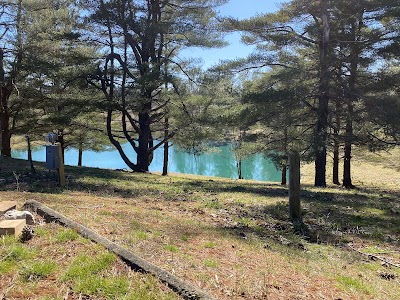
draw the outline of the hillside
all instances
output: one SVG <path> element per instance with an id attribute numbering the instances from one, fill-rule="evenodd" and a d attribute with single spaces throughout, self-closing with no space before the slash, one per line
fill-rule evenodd
<path id="1" fill-rule="evenodd" d="M 55 174 L 44 170 L 37 164 L 38 173 L 34 176 L 28 172 L 26 161 L 2 159 L 0 174 L 0 200 L 16 200 L 20 206 L 28 199 L 37 200 L 125 247 L 145 259 L 167 270 L 177 276 L 209 292 L 217 299 L 339 299 L 400 299 L 400 268 L 395 267 L 400 265 L 400 172 L 386 159 L 384 163 L 366 158 L 354 164 L 354 180 L 359 189 L 348 190 L 332 186 L 325 189 L 311 187 L 312 165 L 302 166 L 304 227 L 294 228 L 287 216 L 287 188 L 274 183 L 233 180 L 176 174 L 165 177 L 155 174 L 136 174 L 128 172 L 83 168 L 67 167 L 67 186 L 64 190 L 57 187 Z M 12 278 L 16 287 L 22 282 L 17 268 L 9 273 L 0 273 L 2 277 Z M 12 296 L 13 287 L 7 291 Z"/>

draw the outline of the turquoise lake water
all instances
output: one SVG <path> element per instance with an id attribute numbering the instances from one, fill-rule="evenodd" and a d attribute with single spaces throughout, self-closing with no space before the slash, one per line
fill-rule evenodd
<path id="1" fill-rule="evenodd" d="M 236 164 L 230 145 L 216 147 L 210 152 L 195 156 L 172 146 L 169 152 L 169 172 L 178 173 L 193 174 L 231 178 L 237 178 L 237 173 Z M 244 160 L 242 164 L 242 172 L 244 179 L 252 179 L 262 181 L 280 182 L 281 177 L 280 173 L 270 161 L 260 154 L 256 154 Z M 116 150 L 112 149 L 108 151 L 96 152 L 89 150 L 83 152 L 83 166 L 111 169 L 128 169 Z M 163 163 L 163 149 L 159 148 L 155 152 L 152 163 L 149 168 L 151 172 L 161 172 Z M 78 157 L 78 151 L 72 148 L 65 151 L 65 163 L 68 165 L 77 165 Z M 32 155 L 34 161 L 46 161 L 45 147 L 39 147 L 33 151 Z M 129 157 L 136 162 L 136 155 L 127 143 L 126 143 L 123 147 Z M 12 156 L 15 158 L 27 159 L 27 151 L 13 151 Z"/>

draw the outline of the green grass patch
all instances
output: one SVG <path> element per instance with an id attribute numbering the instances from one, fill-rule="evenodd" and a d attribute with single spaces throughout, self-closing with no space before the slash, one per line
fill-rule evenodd
<path id="1" fill-rule="evenodd" d="M 13 271 L 15 269 L 16 265 L 14 262 L 5 260 L 7 261 L 0 261 L 0 275 L 9 273 Z"/>
<path id="2" fill-rule="evenodd" d="M 205 259 L 203 263 L 204 265 L 205 266 L 211 268 L 215 268 L 219 265 L 218 264 L 215 260 L 210 259 L 206 259 L 206 261 Z"/>
<path id="3" fill-rule="evenodd" d="M 364 284 L 360 279 L 348 276 L 342 275 L 336 277 L 336 281 L 340 284 L 339 285 L 347 289 L 354 290 L 367 294 L 371 294 L 372 292 L 372 288 Z"/>
<path id="4" fill-rule="evenodd" d="M 168 245 L 164 245 L 164 249 L 168 251 L 173 253 L 177 253 L 179 250 L 180 249 L 176 246 L 171 244 L 166 244 Z"/>
<path id="5" fill-rule="evenodd" d="M 52 261 L 39 261 L 26 265 L 23 266 L 21 271 L 20 272 L 21 277 L 25 281 L 34 281 L 46 278 L 52 274 L 57 268 L 56 263 Z"/>
<path id="6" fill-rule="evenodd" d="M 12 245 L 16 243 L 17 239 L 12 235 L 2 235 L 0 238 L 0 244 L 2 247 L 0 249 L 1 252 L 2 248 L 4 249 L 4 247 Z"/>
<path id="7" fill-rule="evenodd" d="M 35 253 L 36 252 L 31 249 L 30 249 L 24 245 L 16 243 L 16 244 L 11 245 L 6 251 L 5 257 L 3 259 L 7 261 L 12 261 L 17 262 L 25 260 L 34 257 Z"/>
<path id="8" fill-rule="evenodd" d="M 62 278 L 63 281 L 80 279 L 84 279 L 85 277 L 89 277 L 92 275 L 96 275 L 105 270 L 116 260 L 116 256 L 108 252 L 104 252 L 100 254 L 93 257 L 90 257 L 85 254 L 82 254 L 76 257 Z"/>
<path id="9" fill-rule="evenodd" d="M 37 237 L 43 237 L 41 238 L 49 236 L 51 233 L 51 232 L 47 227 L 43 226 L 38 226 L 36 227 L 35 228 L 35 232 L 34 230 L 35 235 L 39 236 Z"/>
<path id="10" fill-rule="evenodd" d="M 145 240 L 149 238 L 147 237 L 149 237 L 147 233 L 141 230 L 137 230 L 139 231 L 136 231 L 135 235 L 138 240 Z"/>
<path id="11" fill-rule="evenodd" d="M 74 292 L 87 294 L 94 295 L 94 294 L 103 296 L 109 299 L 120 299 L 119 295 L 122 296 L 128 294 L 129 290 L 129 280 L 125 277 L 110 277 L 106 278 L 97 276 L 93 274 L 75 281 L 73 285 Z"/>
<path id="12" fill-rule="evenodd" d="M 205 201 L 203 205 L 205 208 L 216 209 L 220 209 L 224 208 L 224 205 L 218 200 L 220 199 L 213 199 Z"/>
<path id="13" fill-rule="evenodd" d="M 61 228 L 61 229 L 57 231 L 57 233 L 55 237 L 55 240 L 59 243 L 64 243 L 69 241 L 73 241 L 79 238 L 79 234 L 75 231 L 71 229 L 67 228 Z"/>
<path id="14" fill-rule="evenodd" d="M 211 241 L 208 241 L 204 243 L 204 247 L 207 248 L 213 248 L 217 246 L 217 245 L 216 243 Z"/>

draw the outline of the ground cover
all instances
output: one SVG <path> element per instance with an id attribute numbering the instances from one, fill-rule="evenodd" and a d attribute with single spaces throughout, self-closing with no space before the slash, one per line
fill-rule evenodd
<path id="1" fill-rule="evenodd" d="M 128 172 L 81 168 L 67 168 L 68 179 L 66 189 L 55 188 L 55 175 L 39 169 L 35 176 L 24 171 L 25 162 L 13 160 L 0 164 L 0 199 L 5 200 L 15 199 L 21 204 L 30 198 L 39 201 L 94 230 L 134 252 L 138 255 L 199 287 L 208 291 L 217 299 L 400 299 L 400 271 L 393 265 L 400 264 L 400 172 L 389 164 L 358 162 L 354 166 L 357 190 L 348 190 L 331 186 L 325 189 L 311 187 L 310 166 L 302 166 L 304 225 L 294 228 L 287 218 L 287 189 L 277 184 L 179 175 L 164 177 L 154 174 L 133 174 Z M 18 186 L 13 171 L 19 176 Z"/>
<path id="2" fill-rule="evenodd" d="M 32 239 L 23 243 L 12 236 L 1 236 L 0 241 L 0 299 L 40 299 L 44 300 L 57 299 L 124 299 L 128 300 L 151 299 L 180 299 L 166 287 L 159 283 L 157 279 L 151 276 L 134 272 L 113 254 L 101 247 L 81 237 L 73 230 L 54 224 L 41 224 L 34 227 L 34 235 Z"/>

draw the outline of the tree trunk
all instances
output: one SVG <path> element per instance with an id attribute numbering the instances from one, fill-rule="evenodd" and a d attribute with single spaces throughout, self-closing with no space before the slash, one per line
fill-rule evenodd
<path id="1" fill-rule="evenodd" d="M 0 106 L 0 120 L 1 140 L 2 144 L 1 151 L 1 155 L 8 157 L 11 157 L 11 134 L 9 122 L 10 122 L 10 111 L 8 105 L 8 101 L 11 94 L 10 90 L 4 86 L 0 86 L 0 95 L 1 99 Z"/>
<path id="2" fill-rule="evenodd" d="M 339 178 L 339 162 L 340 158 L 339 157 L 339 144 L 337 140 L 334 141 L 333 160 L 333 181 L 332 179 L 333 184 L 340 185 Z"/>
<path id="3" fill-rule="evenodd" d="M 61 147 L 62 160 L 64 164 L 65 162 L 64 158 L 65 156 L 65 141 L 63 131 L 63 129 L 60 129 L 58 132 L 57 138 L 57 142 L 60 143 Z"/>
<path id="4" fill-rule="evenodd" d="M 347 188 L 354 188 L 354 185 L 352 184 L 351 173 L 351 158 L 353 134 L 353 122 L 352 124 L 353 113 L 354 107 L 351 99 L 348 99 L 347 108 L 346 124 L 345 133 L 344 154 L 343 177 L 343 186 Z"/>
<path id="5" fill-rule="evenodd" d="M 165 176 L 168 174 L 168 168 L 169 150 L 169 143 L 167 139 L 164 143 L 164 147 L 163 166 L 163 170 L 162 175 Z M 165 117 L 164 128 L 164 138 L 167 138 L 169 135 L 169 121 L 168 117 Z"/>
<path id="6" fill-rule="evenodd" d="M 30 138 L 28 134 L 26 134 L 27 145 L 28 159 L 32 173 L 36 173 L 33 163 L 32 156 L 31 143 Z"/>
<path id="7" fill-rule="evenodd" d="M 10 118 L 10 111 L 8 105 L 8 101 L 11 94 L 11 89 L 7 85 L 5 81 L 5 72 L 3 63 L 4 55 L 3 49 L 0 49 L 0 131 L 1 139 L 0 137 L 1 145 L 0 149 L 2 156 L 11 157 L 11 134 L 9 126 Z"/>
<path id="8" fill-rule="evenodd" d="M 140 132 L 138 141 L 137 162 L 137 170 L 140 172 L 148 172 L 150 163 L 150 155 L 152 154 L 149 150 L 149 144 L 151 141 L 150 136 L 151 138 L 150 117 L 148 111 L 150 112 L 151 104 L 146 104 L 146 108 L 149 108 L 139 113 L 139 125 L 141 133 Z"/>
<path id="9" fill-rule="evenodd" d="M 339 101 L 336 101 L 335 118 L 335 123 L 334 134 L 333 141 L 334 139 L 333 152 L 333 173 L 332 180 L 333 184 L 340 185 L 339 176 L 339 163 L 340 159 L 339 152 L 340 145 L 339 136 L 340 128 L 341 124 L 340 119 L 340 105 Z"/>
<path id="10" fill-rule="evenodd" d="M 288 128 L 289 127 L 285 126 L 284 131 L 284 140 L 283 151 L 285 156 L 284 160 L 285 160 L 281 167 L 281 185 L 286 185 L 287 183 L 287 172 L 288 154 Z M 288 121 L 285 123 L 288 124 Z"/>
<path id="11" fill-rule="evenodd" d="M 243 179 L 242 168 L 242 161 L 241 159 L 237 159 L 236 166 L 237 166 L 238 178 L 239 179 Z"/>
<path id="12" fill-rule="evenodd" d="M 117 150 L 121 157 L 128 167 L 132 169 L 134 171 L 138 171 L 136 165 L 130 161 L 128 157 L 126 155 L 120 144 L 114 137 L 112 133 L 112 108 L 108 108 L 107 113 L 106 127 L 107 131 L 107 135 L 110 141 Z"/>
<path id="13" fill-rule="evenodd" d="M 83 144 L 81 143 L 79 143 L 78 150 L 78 166 L 81 167 L 82 165 L 83 148 Z"/>
<path id="14" fill-rule="evenodd" d="M 327 144 L 328 113 L 329 93 L 329 75 L 328 50 L 330 31 L 327 4 L 327 0 L 321 0 L 322 37 L 319 44 L 320 62 L 319 95 L 319 99 L 317 113 L 317 119 L 315 135 L 315 179 L 314 186 L 325 187 L 326 185 L 326 166 Z"/>
<path id="15" fill-rule="evenodd" d="M 297 220 L 301 218 L 300 192 L 300 156 L 298 152 L 294 153 L 291 153 L 289 157 L 289 165 L 290 169 L 289 174 L 289 215 L 292 220 Z"/>
<path id="16" fill-rule="evenodd" d="M 284 164 L 282 164 L 281 175 L 281 185 L 286 185 L 287 183 L 287 168 L 286 163 Z"/>
<path id="17" fill-rule="evenodd" d="M 350 64 L 350 72 L 348 90 L 346 94 L 346 120 L 345 137 L 344 154 L 343 177 L 343 186 L 347 188 L 354 188 L 351 177 L 351 158 L 352 146 L 354 138 L 353 127 L 354 104 L 357 99 L 357 94 L 356 87 L 358 76 L 358 66 L 359 62 L 360 50 L 359 46 L 355 43 L 351 45 Z M 357 25 L 355 20 L 352 25 L 352 40 L 355 41 L 357 40 L 356 31 L 361 29 L 362 25 L 362 21 Z"/>

